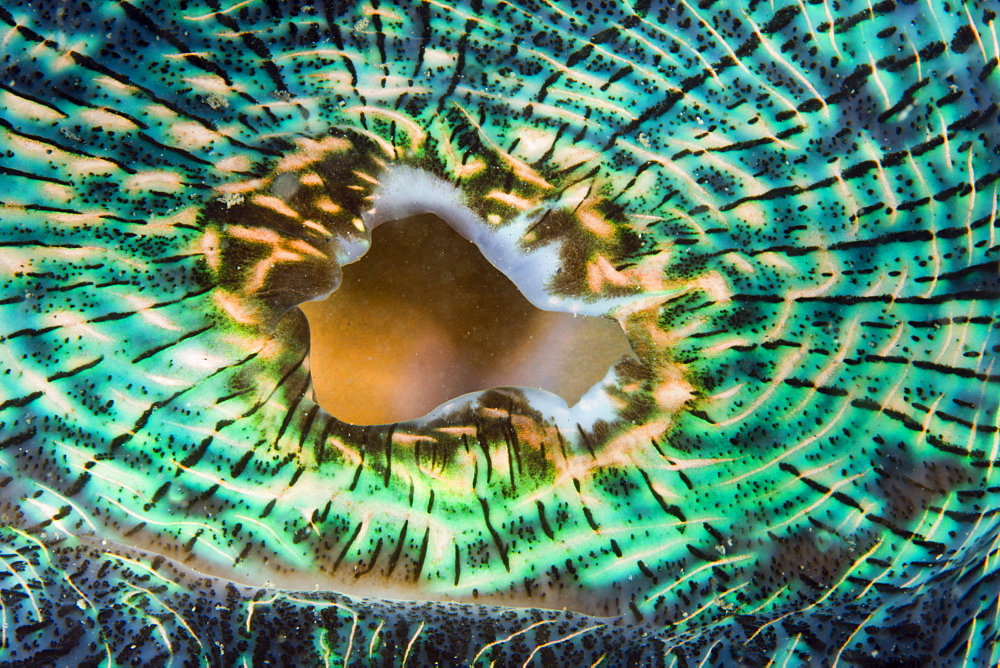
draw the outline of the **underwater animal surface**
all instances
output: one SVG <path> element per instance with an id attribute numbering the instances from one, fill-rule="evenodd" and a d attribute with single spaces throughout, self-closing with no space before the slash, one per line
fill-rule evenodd
<path id="1" fill-rule="evenodd" d="M 391 1 L 27 0 L 0 6 L 0 662 L 6 665 L 866 665 L 996 665 L 999 604 L 1000 364 L 999 51 L 995 3 L 932 0 L 723 2 Z M 500 388 L 454 398 L 419 420 L 385 425 L 347 424 L 313 401 L 304 301 L 335 297 L 343 266 L 366 252 L 375 225 L 425 211 L 438 215 L 469 240 L 539 308 L 616 319 L 634 349 L 573 406 L 540 389 Z"/>

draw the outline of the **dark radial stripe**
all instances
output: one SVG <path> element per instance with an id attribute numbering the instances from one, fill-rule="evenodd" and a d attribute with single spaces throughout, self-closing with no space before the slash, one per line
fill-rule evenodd
<path id="1" fill-rule="evenodd" d="M 405 520 L 401 528 L 396 542 L 396 546 L 393 552 L 390 556 L 388 565 L 385 573 L 387 577 L 391 575 L 395 569 L 405 546 L 408 528 L 408 520 Z"/>
<path id="2" fill-rule="evenodd" d="M 386 37 L 382 22 L 382 15 L 377 11 L 380 5 L 379 0 L 370 0 L 373 11 L 371 15 L 371 23 L 375 29 L 376 47 L 379 54 L 380 62 L 380 68 L 385 68 L 388 63 L 388 59 L 386 51 Z M 383 78 L 381 86 L 385 87 L 385 81 Z"/>
<path id="3" fill-rule="evenodd" d="M 935 411 L 934 415 L 945 421 L 952 422 L 981 433 L 992 434 L 1000 432 L 1000 427 L 990 424 L 975 423 L 971 421 L 940 411 Z"/>
<path id="4" fill-rule="evenodd" d="M 503 542 L 499 534 L 493 526 L 490 520 L 490 513 L 488 501 L 485 498 L 479 497 L 479 501 L 482 508 L 485 524 L 489 532 L 498 551 L 501 560 L 507 571 L 510 572 L 510 565 L 507 551 L 507 547 Z"/>
<path id="5" fill-rule="evenodd" d="M 181 164 L 194 163 L 210 166 L 214 164 L 211 161 L 200 157 L 191 153 L 185 149 L 160 142 L 143 132 L 137 134 L 141 139 L 159 150 L 174 153 L 183 158 L 186 162 Z M 188 186 L 194 184 L 184 184 Z"/>
<path id="6" fill-rule="evenodd" d="M 539 519 L 539 524 L 543 532 L 550 540 L 554 540 L 554 534 L 548 522 L 545 512 L 545 508 L 543 502 L 540 500 L 536 500 L 536 507 L 538 511 Z"/>
<path id="7" fill-rule="evenodd" d="M 917 328 L 936 328 L 943 325 L 956 324 L 970 324 L 987 325 L 998 321 L 993 316 L 982 316 L 962 316 L 939 318 L 931 320 L 911 320 L 906 322 L 909 326 Z"/>
<path id="8" fill-rule="evenodd" d="M 278 445 L 284 436 L 293 419 L 297 416 L 298 407 L 309 391 L 310 390 L 309 377 L 306 376 L 301 379 L 301 384 L 298 389 L 292 394 L 293 398 L 291 403 L 285 410 L 285 415 L 281 424 L 273 441 L 273 446 L 277 451 Z"/>
<path id="9" fill-rule="evenodd" d="M 207 3 L 214 9 L 213 17 L 217 22 L 236 33 L 246 47 L 263 61 L 263 69 L 275 84 L 279 92 L 287 92 L 288 89 L 277 66 L 273 61 L 273 57 L 269 48 L 256 34 L 242 29 L 234 18 L 222 12 L 220 4 L 215 0 L 211 0 Z"/>
<path id="10" fill-rule="evenodd" d="M 203 458 L 215 437 L 210 435 L 201 440 L 196 448 L 183 459 L 179 464 L 178 474 L 180 474 L 180 469 L 195 467 L 199 461 Z"/>
<path id="11" fill-rule="evenodd" d="M 308 357 L 308 353 L 306 353 L 293 364 L 289 368 L 275 384 L 266 395 L 261 397 L 256 403 L 241 416 L 243 419 L 249 417 L 262 408 L 285 384 L 291 377 L 302 369 L 305 362 Z M 256 357 L 258 353 L 254 353 L 245 359 L 246 362 Z"/>
<path id="12" fill-rule="evenodd" d="M 16 169 L 5 167 L 0 164 L 0 174 L 24 178 L 67 186 L 73 185 L 70 181 L 56 178 L 35 173 L 24 172 Z"/>
<path id="13" fill-rule="evenodd" d="M 244 471 L 254 456 L 254 451 L 250 450 L 245 453 L 233 466 L 231 470 L 231 474 L 234 479 L 239 477 Z"/>
<path id="14" fill-rule="evenodd" d="M 394 433 L 398 425 L 394 423 L 389 428 L 385 438 L 385 466 L 383 474 L 383 485 L 388 488 L 391 478 L 392 459 L 393 439 Z"/>
<path id="15" fill-rule="evenodd" d="M 560 79 L 562 75 L 562 71 L 555 71 L 546 78 L 542 84 L 535 98 L 537 102 L 542 103 L 546 100 L 548 93 L 548 89 Z"/>
<path id="16" fill-rule="evenodd" d="M 448 100 L 452 98 L 453 94 L 462 78 L 465 67 L 468 45 L 471 33 L 475 25 L 475 21 L 470 19 L 465 22 L 464 33 L 459 39 L 456 45 L 456 52 L 457 56 L 455 69 L 447 87 L 439 99 L 438 108 L 439 113 L 444 110 Z"/>
<path id="17" fill-rule="evenodd" d="M 113 439 L 108 446 L 108 451 L 113 452 L 121 446 L 127 443 L 139 433 L 145 427 L 153 413 L 160 408 L 165 407 L 184 394 L 193 388 L 189 386 L 178 391 L 164 399 L 151 403 L 135 422 L 130 432 L 121 434 Z"/>
<path id="18" fill-rule="evenodd" d="M 296 485 L 299 480 L 306 469 L 300 466 L 301 467 L 297 467 L 290 480 L 286 488 L 290 488 Z"/>
<path id="19" fill-rule="evenodd" d="M 45 292 L 69 292 L 73 290 L 79 290 L 95 283 L 92 281 L 81 281 L 78 283 L 71 283 L 68 285 L 60 285 L 45 289 Z"/>
<path id="20" fill-rule="evenodd" d="M 24 396 L 10 399 L 0 402 L 0 411 L 10 408 L 20 408 L 26 406 L 44 395 L 44 393 L 40 391 L 35 391 Z"/>
<path id="21" fill-rule="evenodd" d="M 686 522 L 686 517 L 678 506 L 671 504 L 667 504 L 661 495 L 654 489 L 652 481 L 648 474 L 642 468 L 637 468 L 649 491 L 660 507 L 667 513 L 677 518 L 683 522 Z M 680 527 L 682 533 L 685 527 Z"/>
<path id="22" fill-rule="evenodd" d="M 362 473 L 364 468 L 364 464 L 360 463 L 356 468 L 351 482 L 347 490 L 352 492 L 356 489 L 360 479 Z"/>
<path id="23" fill-rule="evenodd" d="M 41 43 L 52 48 L 58 48 L 58 44 L 51 40 L 47 39 L 27 26 L 20 24 L 15 27 L 21 35 L 32 42 Z"/>
<path id="24" fill-rule="evenodd" d="M 325 424 L 320 436 L 317 440 L 315 446 L 315 460 L 321 466 L 324 462 L 326 451 L 326 443 L 337 423 L 336 419 L 331 416 L 324 416 Z"/>
<path id="25" fill-rule="evenodd" d="M 0 82 L 0 89 L 14 95 L 31 101 L 37 104 L 48 108 L 64 117 L 68 116 L 64 111 L 47 99 L 33 95 L 26 91 L 18 90 Z"/>
<path id="26" fill-rule="evenodd" d="M 970 266 L 952 272 L 948 272 L 935 276 L 927 276 L 917 277 L 914 282 L 923 283 L 935 280 L 954 280 L 964 278 L 972 274 L 985 273 L 984 281 L 990 276 L 994 276 L 1000 274 L 1000 261 L 991 261 Z"/>
<path id="27" fill-rule="evenodd" d="M 414 60 L 414 66 L 411 72 L 410 76 L 415 79 L 419 74 L 423 66 L 427 45 L 431 43 L 433 32 L 431 21 L 431 6 L 429 0 L 420 0 L 419 4 L 415 8 L 415 12 L 421 26 L 420 37 L 418 43 L 418 47 L 416 56 Z M 399 106 L 397 99 L 397 109 Z"/>
<path id="28" fill-rule="evenodd" d="M 214 123 L 179 107 L 168 100 L 156 94 L 146 87 L 128 77 L 105 66 L 88 56 L 75 51 L 71 51 L 67 53 L 77 65 L 109 77 L 125 85 L 140 90 L 150 99 L 164 106 L 178 114 L 196 121 L 208 129 L 216 131 Z"/>
<path id="29" fill-rule="evenodd" d="M 21 445 L 34 437 L 37 432 L 35 426 L 21 432 L 19 432 L 0 441 L 0 451 L 4 450 L 8 448 Z"/>
<path id="30" fill-rule="evenodd" d="M 368 565 L 363 568 L 355 570 L 353 574 L 354 579 L 357 579 L 369 573 L 375 566 L 384 544 L 384 539 L 380 537 L 377 539 L 375 547 L 372 552 Z"/>
<path id="31" fill-rule="evenodd" d="M 988 302 L 993 300 L 1000 299 L 1000 291 L 985 290 L 983 291 L 965 291 L 935 295 L 928 297 L 896 297 L 890 294 L 880 295 L 858 296 L 839 295 L 833 296 L 798 297 L 794 301 L 800 303 L 812 302 L 845 305 L 853 305 L 865 303 L 888 303 L 934 305 L 957 301 L 979 301 Z M 741 298 L 749 298 L 747 301 L 774 301 L 766 296 L 750 295 L 741 295 Z M 762 297 L 759 299 L 752 299 L 755 297 Z M 778 302 L 783 301 L 779 297 Z"/>
<path id="32" fill-rule="evenodd" d="M 184 341 L 199 335 L 212 329 L 212 324 L 207 326 L 188 332 L 171 342 L 147 350 L 135 357 L 131 362 L 136 363 L 152 357 L 179 344 Z"/>
<path id="33" fill-rule="evenodd" d="M 174 33 L 158 25 L 144 12 L 131 3 L 124 0 L 119 0 L 119 4 L 125 12 L 128 18 L 144 27 L 152 33 L 159 39 L 163 39 L 172 45 L 179 53 L 184 54 L 185 60 L 199 68 L 217 75 L 228 85 L 232 85 L 232 80 L 227 72 L 219 65 L 198 54 L 193 53 L 194 50 L 187 45 Z"/>
<path id="34" fill-rule="evenodd" d="M 104 360 L 104 355 L 91 361 L 68 370 L 57 372 L 48 377 L 46 381 L 50 382 L 61 379 L 71 377 L 87 370 L 94 368 Z M 0 405 L 0 409 L 2 409 L 3 405 Z"/>
<path id="35" fill-rule="evenodd" d="M 133 426 L 130 432 L 121 434 L 110 442 L 109 451 L 113 452 L 119 447 L 127 443 L 139 433 L 144 428 L 155 411 L 170 404 L 181 396 L 197 387 L 197 383 L 181 389 L 163 400 L 153 402 L 142 414 Z M 224 365 L 218 368 L 206 377 L 213 377 L 221 372 L 241 366 L 257 356 L 257 352 L 251 354 L 232 364 Z M 216 429 L 220 429 L 234 421 L 225 420 L 217 424 Z"/>
<path id="36" fill-rule="evenodd" d="M 246 144 L 220 131 L 212 121 L 195 113 L 189 109 L 185 109 L 165 98 L 158 95 L 148 88 L 134 81 L 129 77 L 104 66 L 88 56 L 71 50 L 68 55 L 80 66 L 111 78 L 123 84 L 134 88 L 140 91 L 151 100 L 162 105 L 182 117 L 187 118 L 220 135 L 234 146 L 271 156 L 281 156 L 281 151 L 265 147 Z"/>
<path id="37" fill-rule="evenodd" d="M 483 431 L 481 422 L 478 419 L 475 424 L 477 442 L 483 454 L 486 467 L 486 479 L 489 483 L 492 473 L 492 460 L 490 452 L 490 447 L 487 439 Z"/>
<path id="38" fill-rule="evenodd" d="M 71 485 L 65 490 L 64 495 L 68 498 L 78 494 L 84 488 L 91 478 L 89 471 L 84 471 L 79 474 Z"/>
<path id="39" fill-rule="evenodd" d="M 892 363 L 896 364 L 911 365 L 918 368 L 948 375 L 953 375 L 969 379 L 975 379 L 990 383 L 1000 382 L 1000 374 L 990 374 L 979 372 L 973 369 L 951 366 L 923 360 L 912 360 L 899 356 L 867 355 L 865 359 L 869 362 Z"/>
<path id="40" fill-rule="evenodd" d="M 136 174 L 138 171 L 127 166 L 115 159 L 110 157 L 90 153 L 82 149 L 66 145 L 45 136 L 28 133 L 17 129 L 9 122 L 0 116 L 0 127 L 2 127 L 12 134 L 40 143 L 45 144 L 64 152 L 84 157 L 103 160 L 115 165 L 115 166 L 129 174 Z"/>
<path id="41" fill-rule="evenodd" d="M 315 405 L 308 411 L 305 422 L 301 430 L 298 446 L 298 450 L 302 450 L 312 430 L 313 425 L 320 410 L 319 405 Z"/>
<path id="42" fill-rule="evenodd" d="M 163 498 L 172 486 L 172 481 L 167 481 L 160 485 L 150 498 L 149 502 L 144 505 L 144 511 L 147 512 L 158 503 L 159 500 Z"/>
<path id="43" fill-rule="evenodd" d="M 417 581 L 420 579 L 426 559 L 429 542 L 430 529 L 428 526 L 425 530 L 418 553 L 415 570 L 412 577 L 413 581 Z"/>

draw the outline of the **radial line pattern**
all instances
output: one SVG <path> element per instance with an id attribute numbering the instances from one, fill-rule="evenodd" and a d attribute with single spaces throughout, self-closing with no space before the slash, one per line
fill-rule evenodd
<path id="1" fill-rule="evenodd" d="M 1000 90 L 996 12 L 988 2 L 693 3 L 443 2 L 22 2 L 0 8 L 0 374 L 0 660 L 56 664 L 313 663 L 615 665 L 934 662 L 996 664 L 998 508 L 993 470 L 1000 456 L 997 214 Z M 378 223 L 426 211 L 438 214 L 474 243 L 539 307 L 616 318 L 639 358 L 623 360 L 573 408 L 541 390 L 502 388 L 453 400 L 419 421 L 358 427 L 339 420 L 313 401 L 303 301 L 335 293 L 342 266 L 363 254 Z"/>

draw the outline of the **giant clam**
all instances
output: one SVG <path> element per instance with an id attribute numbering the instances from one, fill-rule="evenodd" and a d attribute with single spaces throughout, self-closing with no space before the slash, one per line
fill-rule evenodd
<path id="1" fill-rule="evenodd" d="M 0 359 L 1 657 L 30 664 L 232 663 L 647 665 L 950 662 L 996 664 L 998 392 L 998 43 L 994 9 L 989 2 L 648 2 L 333 2 L 123 0 L 13 3 L 0 8 L 0 201 Z M 616 318 L 635 349 L 572 407 L 540 389 L 498 388 L 453 399 L 419 420 L 357 427 L 337 419 L 312 400 L 306 321 L 297 305 L 335 292 L 342 266 L 366 251 L 374 224 L 418 212 L 434 212 L 470 240 L 540 308 Z"/>

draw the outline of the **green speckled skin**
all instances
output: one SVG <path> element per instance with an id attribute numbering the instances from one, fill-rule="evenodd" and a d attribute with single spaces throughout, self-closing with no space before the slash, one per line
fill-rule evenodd
<path id="1" fill-rule="evenodd" d="M 127 1 L 6 3 L 0 12 L 0 662 L 13 665 L 396 664 L 599 665 L 997 664 L 998 659 L 997 484 L 991 471 L 1000 459 L 998 216 L 1000 71 L 996 15 L 989 2 L 588 3 L 502 2 L 217 3 Z M 366 427 L 343 424 L 312 401 L 306 321 L 295 305 L 335 289 L 341 264 L 362 252 L 392 175 L 424 175 L 460 191 L 470 236 L 540 305 L 616 317 L 640 358 L 623 362 L 576 408 L 540 391 L 503 388 L 451 403 L 418 422 Z"/>

